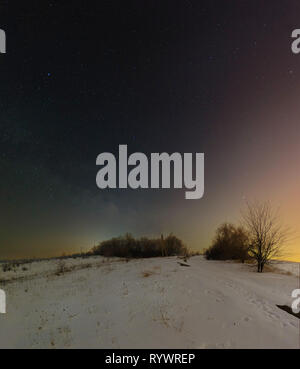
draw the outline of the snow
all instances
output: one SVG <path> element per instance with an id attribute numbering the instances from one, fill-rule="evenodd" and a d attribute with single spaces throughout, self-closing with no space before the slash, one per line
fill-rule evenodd
<path id="1" fill-rule="evenodd" d="M 126 260 L 97 257 L 70 259 L 65 260 L 64 273 L 58 274 L 59 260 L 37 261 L 18 266 L 14 270 L 3 272 L 0 263 L 0 282 L 0 288 L 5 290 L 7 298 L 7 314 L 0 314 L 0 348 L 157 348 L 299 348 L 299 319 L 276 307 L 276 305 L 291 305 L 291 291 L 299 287 L 298 263 L 277 263 L 276 268 L 281 269 L 282 273 L 269 272 L 261 274 L 256 273 L 253 265 L 228 262 L 207 261 L 201 256 L 195 256 L 188 260 L 189 267 L 180 266 L 176 257 Z M 294 275 L 284 273 L 292 270 L 296 271 Z"/>

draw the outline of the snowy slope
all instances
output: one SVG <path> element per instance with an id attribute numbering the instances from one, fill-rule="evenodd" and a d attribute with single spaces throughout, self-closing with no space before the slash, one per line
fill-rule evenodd
<path id="1" fill-rule="evenodd" d="M 0 314 L 0 348 L 9 347 L 28 348 L 142 348 L 299 348 L 299 319 L 277 308 L 276 304 L 291 304 L 291 291 L 299 286 L 299 280 L 296 276 L 273 273 L 257 274 L 252 266 L 226 262 L 205 261 L 200 255 L 189 259 L 190 267 L 179 266 L 177 258 L 159 258 L 125 261 L 118 259 L 106 260 L 101 257 L 96 257 L 85 259 L 67 259 L 64 274 L 56 275 L 59 261 L 55 260 L 35 262 L 26 265 L 27 271 L 19 267 L 14 271 L 0 272 L 0 280 L 11 280 L 1 285 L 7 295 L 7 314 Z"/>

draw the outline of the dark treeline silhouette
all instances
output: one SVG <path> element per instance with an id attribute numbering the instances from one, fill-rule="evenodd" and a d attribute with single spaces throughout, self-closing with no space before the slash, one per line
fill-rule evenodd
<path id="1" fill-rule="evenodd" d="M 289 230 L 282 225 L 277 211 L 274 211 L 269 202 L 251 204 L 247 203 L 246 209 L 242 214 L 242 226 L 236 226 L 232 224 L 225 223 L 218 228 L 214 239 L 211 246 L 205 252 L 205 257 L 209 260 L 240 260 L 243 262 L 246 260 L 251 259 L 255 261 L 257 265 L 257 271 L 262 273 L 265 265 L 275 258 L 283 255 L 283 250 L 287 243 L 290 236 Z"/>
<path id="2" fill-rule="evenodd" d="M 228 223 L 224 223 L 217 229 L 215 237 L 210 248 L 205 251 L 205 255 L 208 260 L 240 260 L 243 262 L 249 258 L 248 250 L 249 244 L 249 239 L 248 235 L 246 231 L 243 227 L 236 227 L 235 225 Z"/>
<path id="3" fill-rule="evenodd" d="M 171 234 L 165 238 L 162 235 L 160 238 L 152 239 L 144 237 L 137 239 L 130 234 L 125 234 L 127 235 L 110 239 L 102 242 L 91 250 L 91 254 L 96 255 L 101 255 L 107 257 L 141 258 L 158 257 L 164 256 L 185 255 L 187 254 L 187 249 L 181 240 L 175 236 Z"/>

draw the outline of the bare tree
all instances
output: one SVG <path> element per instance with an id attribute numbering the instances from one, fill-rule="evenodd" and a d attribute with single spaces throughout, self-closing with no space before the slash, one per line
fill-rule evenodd
<path id="1" fill-rule="evenodd" d="M 269 262 L 272 258 L 282 256 L 284 248 L 288 239 L 289 234 L 289 230 L 281 224 L 278 212 L 273 210 L 270 204 L 266 202 L 261 204 L 251 204 L 247 203 L 246 211 L 242 214 L 243 218 L 243 222 L 249 234 L 250 243 L 249 244 L 249 254 L 257 261 L 257 272 L 263 272 L 264 265 Z"/>

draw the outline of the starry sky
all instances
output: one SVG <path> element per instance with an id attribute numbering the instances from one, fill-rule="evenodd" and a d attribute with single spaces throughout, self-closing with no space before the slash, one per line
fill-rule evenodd
<path id="1" fill-rule="evenodd" d="M 5 30 L 7 39 L 7 54 L 0 54 L 0 258 L 45 257 L 88 250 L 99 241 L 128 232 L 136 236 L 155 236 L 173 231 L 192 249 L 201 250 L 209 245 L 217 226 L 224 221 L 238 222 L 245 201 L 269 201 L 280 208 L 284 222 L 297 231 L 300 220 L 300 173 L 299 169 L 300 147 L 300 56 L 291 53 L 291 32 L 300 26 L 300 3 L 296 0 L 207 1 L 179 0 L 149 1 L 101 1 L 96 5 L 90 1 L 55 2 L 11 1 L 0 1 L 0 28 Z M 205 194 L 201 200 L 184 200 L 184 190 L 99 190 L 96 185 L 96 156 L 102 152 L 117 153 L 119 144 L 127 144 L 129 152 L 205 152 Z M 290 260 L 300 260 L 300 239 L 296 238 L 289 247 Z"/>

